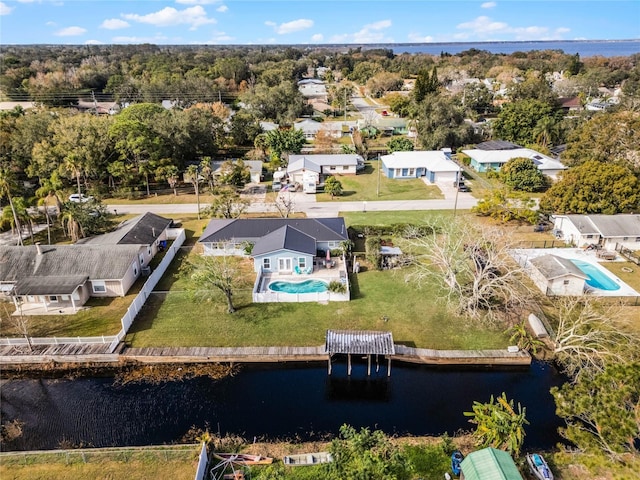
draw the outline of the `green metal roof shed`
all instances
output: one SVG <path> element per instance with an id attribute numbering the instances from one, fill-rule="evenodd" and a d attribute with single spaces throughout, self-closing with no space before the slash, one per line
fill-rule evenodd
<path id="1" fill-rule="evenodd" d="M 481 450 L 470 453 L 461 463 L 461 480 L 524 480 L 510 455 L 510 454 L 504 451 L 493 448 L 486 448 Z"/>

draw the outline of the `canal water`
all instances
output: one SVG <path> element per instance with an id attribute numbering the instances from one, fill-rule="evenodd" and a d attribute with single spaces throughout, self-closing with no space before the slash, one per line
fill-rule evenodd
<path id="1" fill-rule="evenodd" d="M 351 377 L 346 376 L 346 365 L 335 362 L 332 376 L 327 375 L 326 363 L 271 366 L 245 366 L 239 374 L 219 381 L 203 378 L 154 385 L 146 384 L 114 386 L 113 378 L 31 379 L 7 381 L 2 385 L 0 406 L 3 422 L 17 420 L 24 423 L 22 437 L 2 447 L 6 450 L 36 450 L 75 446 L 96 447 L 158 444 L 178 442 L 191 427 L 208 428 L 213 432 L 237 434 L 249 439 L 316 439 L 335 434 L 343 423 L 380 429 L 390 434 L 435 435 L 473 428 L 462 412 L 471 410 L 474 399 L 483 402 L 504 392 L 527 409 L 528 425 L 525 448 L 548 448 L 560 441 L 557 430 L 560 425 L 549 389 L 565 380 L 548 363 L 534 362 L 530 368 L 459 369 L 393 364 L 390 379 L 386 375 L 386 363 L 368 379 L 364 363 L 355 363 Z"/>

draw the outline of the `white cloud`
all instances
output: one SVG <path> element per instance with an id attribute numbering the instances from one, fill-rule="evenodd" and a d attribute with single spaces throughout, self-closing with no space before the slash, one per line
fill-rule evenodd
<path id="1" fill-rule="evenodd" d="M 321 41 L 325 38 L 324 37 L 322 34 L 314 34 L 313 36 L 312 34 L 311 41 L 314 42 L 323 42 Z"/>
<path id="2" fill-rule="evenodd" d="M 52 21 L 48 21 L 44 24 L 47 26 L 57 26 L 57 23 Z"/>
<path id="3" fill-rule="evenodd" d="M 92 39 L 85 41 L 84 44 L 89 45 L 101 45 L 105 43 L 103 42 L 98 40 Z"/>
<path id="4" fill-rule="evenodd" d="M 386 36 L 384 30 L 390 27 L 392 24 L 391 20 L 383 20 L 363 26 L 361 30 L 351 34 L 344 34 L 334 35 L 331 39 L 331 43 L 393 43 L 393 39 Z"/>
<path id="5" fill-rule="evenodd" d="M 167 7 L 156 12 L 144 15 L 132 14 L 122 14 L 123 18 L 141 23 L 149 24 L 160 27 L 183 25 L 190 25 L 190 29 L 194 30 L 203 25 L 216 23 L 215 19 L 207 17 L 206 11 L 199 5 L 181 10 L 177 10 L 172 7 Z"/>
<path id="6" fill-rule="evenodd" d="M 481 4 L 481 8 L 486 9 L 490 9 L 496 7 L 496 2 L 490 1 L 489 2 L 485 2 Z"/>
<path id="7" fill-rule="evenodd" d="M 216 31 L 210 39 L 200 42 L 191 42 L 197 44 L 217 44 L 226 43 L 230 42 L 236 38 L 229 35 L 225 32 L 221 32 Z"/>
<path id="8" fill-rule="evenodd" d="M 413 33 L 408 33 L 408 38 L 411 42 L 420 43 L 430 43 L 434 41 L 434 38 L 431 36 L 421 36 L 420 34 L 411 32 Z"/>
<path id="9" fill-rule="evenodd" d="M 314 23 L 313 20 L 305 19 L 299 19 L 284 23 L 278 25 L 272 21 L 266 21 L 265 24 L 266 25 L 274 28 L 275 32 L 280 35 L 287 34 L 307 29 L 313 27 Z"/>
<path id="10" fill-rule="evenodd" d="M 119 19 L 106 19 L 108 20 L 104 20 L 100 26 L 100 28 L 108 29 L 109 30 L 113 30 L 125 28 L 130 26 L 131 25 L 127 22 L 123 20 Z"/>
<path id="11" fill-rule="evenodd" d="M 217 12 L 219 12 L 223 13 L 228 11 L 228 7 L 226 5 L 222 5 L 217 8 L 216 9 Z"/>
<path id="12" fill-rule="evenodd" d="M 87 32 L 87 29 L 77 26 L 70 26 L 72 27 L 67 27 L 60 30 L 54 33 L 54 35 L 59 36 L 77 36 L 82 35 Z"/>
<path id="13" fill-rule="evenodd" d="M 0 2 L 0 15 L 8 15 L 12 12 L 13 8 L 14 7 L 10 7 L 3 2 Z"/>
<path id="14" fill-rule="evenodd" d="M 515 27 L 503 22 L 493 21 L 490 17 L 484 16 L 480 16 L 471 21 L 458 24 L 456 28 L 461 31 L 453 35 L 456 40 L 511 40 L 521 41 L 532 40 L 544 40 L 561 39 L 563 34 L 570 30 L 563 27 L 558 28 L 553 31 L 548 27 L 544 26 L 535 26 Z"/>
<path id="15" fill-rule="evenodd" d="M 220 3 L 221 0 L 176 0 L 176 3 L 180 4 L 193 5 L 206 5 L 211 4 Z"/>

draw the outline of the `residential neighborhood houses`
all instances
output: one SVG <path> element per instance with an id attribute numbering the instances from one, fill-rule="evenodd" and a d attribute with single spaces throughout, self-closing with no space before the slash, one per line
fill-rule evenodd
<path id="1" fill-rule="evenodd" d="M 123 79 L 113 78 L 109 94 L 123 97 L 118 109 L 79 113 L 63 103 L 53 116 L 45 109 L 7 111 L 0 118 L 8 140 L 0 171 L 4 234 L 0 252 L 0 288 L 7 312 L 1 323 L 0 362 L 7 365 L 89 361 L 82 348 L 91 349 L 91 362 L 169 363 L 328 362 L 328 376 L 337 362 L 345 362 L 348 380 L 354 363 L 369 376 L 391 376 L 391 361 L 438 365 L 528 366 L 548 357 L 571 381 L 559 380 L 551 395 L 557 403 L 577 381 L 609 374 L 610 368 L 636 366 L 637 310 L 640 306 L 640 184 L 637 161 L 639 141 L 620 132 L 639 131 L 638 116 L 629 106 L 635 69 L 625 64 L 615 82 L 615 98 L 596 112 L 575 76 L 597 65 L 555 51 L 545 74 L 521 68 L 549 60 L 515 55 L 500 60 L 510 65 L 476 66 L 487 78 L 472 78 L 461 59 L 434 56 L 425 62 L 377 49 L 318 53 L 274 47 L 254 55 L 253 50 L 212 60 L 218 96 L 153 98 L 138 83 L 140 102 Z M 519 459 L 525 429 L 543 428 L 506 400 L 495 402 L 492 391 L 488 409 L 505 409 L 519 438 L 517 448 L 480 449 L 482 432 L 489 430 L 477 408 L 485 398 L 472 399 L 466 413 L 479 428 L 471 435 L 466 458 L 460 461 L 461 478 L 483 478 L 493 474 L 517 479 L 527 464 Z M 565 350 L 567 311 L 588 322 L 575 350 Z M 83 335 L 86 324 L 98 323 L 106 310 L 120 330 Z M 333 331 L 350 340 L 335 351 L 320 343 Z M 529 170 L 505 173 L 512 160 L 526 158 Z M 602 344 L 586 346 L 589 330 L 603 329 Z M 392 347 L 380 350 L 373 339 L 383 334 Z M 228 180 L 227 169 L 243 166 L 240 177 Z M 129 309 L 109 300 L 132 298 Z M 586 442 L 583 437 L 563 433 L 569 441 Z M 620 308 L 620 318 L 608 312 L 612 304 Z M 389 367 L 378 373 L 378 355 Z M 178 243 L 174 227 L 185 223 Z M 176 52 L 175 64 L 183 68 L 185 60 Z M 616 448 L 628 452 L 627 437 Z M 552 467 L 564 467 L 559 453 Z M 561 417 L 571 426 L 571 413 Z"/>

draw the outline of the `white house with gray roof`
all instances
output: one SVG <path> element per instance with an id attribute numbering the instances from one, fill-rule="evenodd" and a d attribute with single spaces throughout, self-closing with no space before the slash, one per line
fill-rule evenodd
<path id="1" fill-rule="evenodd" d="M 498 171 L 505 164 L 509 161 L 515 158 L 527 158 L 533 161 L 541 173 L 555 180 L 559 174 L 567 168 L 559 161 L 529 148 L 514 148 L 512 149 L 504 149 L 494 150 L 476 149 L 462 150 L 462 152 L 470 158 L 470 167 L 479 172 Z"/>
<path id="2" fill-rule="evenodd" d="M 341 242 L 348 239 L 347 229 L 343 218 L 311 218 L 295 219 L 273 218 L 258 218 L 254 219 L 212 219 L 198 241 L 203 246 L 203 255 L 232 255 L 253 256 L 256 271 L 279 273 L 292 273 L 298 269 L 304 271 L 312 267 L 315 257 L 324 257 L 327 250 L 339 248 Z"/>
<path id="3" fill-rule="evenodd" d="M 640 214 L 628 214 L 606 215 L 602 214 L 582 215 L 554 215 L 554 231 L 557 237 L 561 238 L 567 243 L 582 247 L 593 244 L 609 250 L 615 250 L 617 244 L 635 251 L 640 250 Z"/>
<path id="4" fill-rule="evenodd" d="M 431 184 L 446 184 L 450 185 L 459 178 L 461 169 L 457 164 L 450 159 L 447 152 L 443 150 L 435 151 L 398 151 L 381 157 L 382 164 L 381 168 L 387 178 L 394 179 L 426 178 Z"/>
<path id="5" fill-rule="evenodd" d="M 577 296 L 582 295 L 585 287 L 585 282 L 588 278 L 571 260 L 555 255 L 550 254 L 537 257 L 530 260 L 532 267 L 530 273 L 530 277 L 539 289 L 547 295 Z"/>
<path id="6" fill-rule="evenodd" d="M 324 178 L 331 175 L 356 175 L 358 170 L 364 167 L 364 160 L 360 155 L 354 154 L 319 154 L 301 155 L 295 154 L 289 156 L 289 162 L 287 168 L 287 173 L 292 183 L 302 183 L 312 174 L 317 184 L 321 183 Z"/>
<path id="7" fill-rule="evenodd" d="M 72 307 L 74 311 L 85 303 L 89 297 L 107 297 L 124 296 L 141 273 L 140 254 L 146 247 L 136 244 L 114 244 L 110 245 L 64 245 L 0 246 L 0 289 L 24 309 L 30 306 L 43 307 L 47 311 L 58 309 L 64 307 Z"/>

